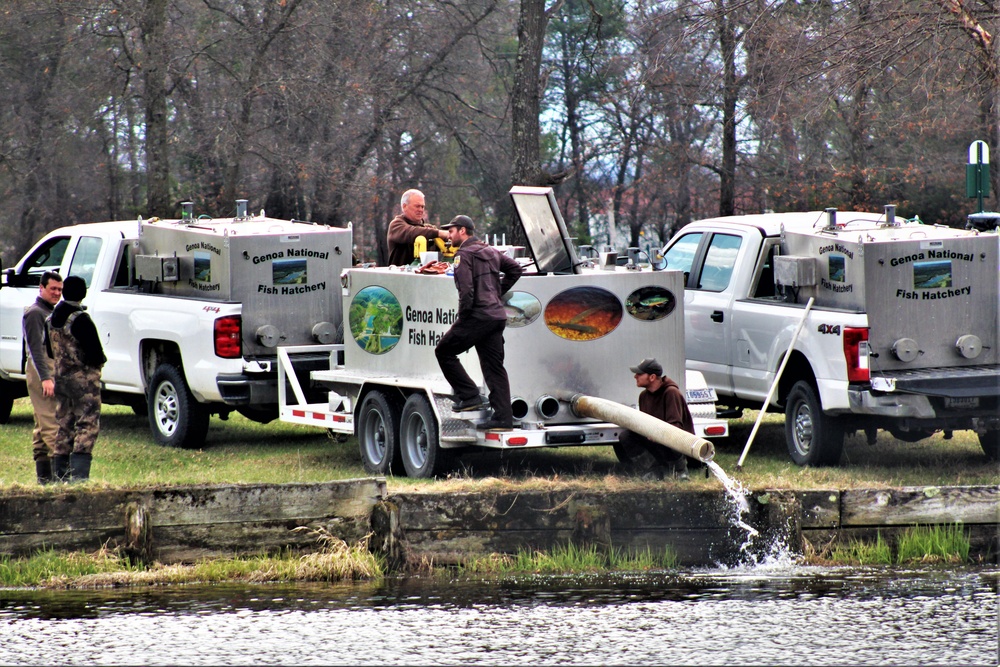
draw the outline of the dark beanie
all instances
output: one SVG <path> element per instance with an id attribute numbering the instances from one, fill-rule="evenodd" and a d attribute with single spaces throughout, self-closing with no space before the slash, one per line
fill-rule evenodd
<path id="1" fill-rule="evenodd" d="M 83 300 L 87 293 L 87 289 L 86 284 L 83 278 L 76 276 L 68 276 L 63 283 L 63 298 L 68 301 L 73 301 L 78 302 Z"/>

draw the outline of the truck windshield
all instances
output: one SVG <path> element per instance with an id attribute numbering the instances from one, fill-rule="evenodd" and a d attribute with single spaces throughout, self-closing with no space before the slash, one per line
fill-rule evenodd
<path id="1" fill-rule="evenodd" d="M 40 284 L 41 275 L 46 271 L 60 272 L 63 258 L 69 244 L 70 237 L 65 236 L 51 238 L 35 250 L 25 262 L 22 268 L 22 279 L 18 284 L 22 286 L 36 286 Z"/>
<path id="2" fill-rule="evenodd" d="M 690 273 L 699 246 L 703 235 L 701 232 L 687 234 L 679 238 L 667 251 L 665 257 L 667 261 L 667 269 L 680 270 L 686 274 Z"/>

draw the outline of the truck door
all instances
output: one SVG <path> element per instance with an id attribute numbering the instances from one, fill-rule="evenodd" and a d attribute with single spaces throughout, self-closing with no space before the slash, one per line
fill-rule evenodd
<path id="1" fill-rule="evenodd" d="M 709 385 L 722 393 L 731 394 L 733 389 L 730 368 L 732 356 L 732 323 L 729 315 L 736 287 L 733 276 L 743 239 L 738 233 L 702 232 L 693 231 L 678 237 L 666 251 L 667 268 L 683 270 L 686 274 L 685 293 L 685 347 L 688 369 L 700 371 Z"/>
<path id="2" fill-rule="evenodd" d="M 735 394 L 740 397 L 760 401 L 767 396 L 773 377 L 774 369 L 769 367 L 775 343 L 775 332 L 780 329 L 776 325 L 774 269 L 774 257 L 781 241 L 778 237 L 768 237 L 763 240 L 757 262 L 749 284 L 749 289 L 745 298 L 737 297 L 732 306 L 732 329 L 734 334 L 733 382 Z M 798 317 L 798 311 L 794 310 L 788 317 Z M 771 312 L 771 316 L 761 314 Z"/>
<path id="3" fill-rule="evenodd" d="M 138 345 L 130 317 L 134 306 L 141 307 L 142 300 L 149 301 L 149 296 L 138 295 L 132 286 L 132 266 L 129 239 L 122 239 L 117 250 L 117 260 L 103 263 L 114 267 L 103 285 L 93 284 L 92 291 L 103 289 L 102 298 L 105 307 L 90 310 L 90 314 L 98 330 L 107 360 L 102 373 L 102 379 L 106 389 L 120 391 L 141 393 L 142 386 L 141 367 Z M 108 253 L 115 249 L 109 245 Z"/>
<path id="4" fill-rule="evenodd" d="M 42 241 L 26 255 L 22 263 L 7 274 L 6 282 L 0 292 L 0 367 L 6 372 L 23 376 L 24 351 L 23 347 L 22 318 L 24 308 L 33 303 L 38 294 L 38 290 L 42 274 L 47 271 L 56 271 L 62 275 L 64 260 L 72 238 L 69 234 L 50 237 Z"/>

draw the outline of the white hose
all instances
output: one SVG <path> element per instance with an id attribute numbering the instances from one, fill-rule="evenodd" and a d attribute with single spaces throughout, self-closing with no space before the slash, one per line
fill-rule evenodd
<path id="1" fill-rule="evenodd" d="M 578 394 L 569 399 L 572 409 L 579 416 L 590 417 L 613 423 L 645 437 L 652 441 L 691 457 L 706 462 L 711 461 L 715 453 L 712 443 L 652 416 L 630 407 L 609 400 Z"/>

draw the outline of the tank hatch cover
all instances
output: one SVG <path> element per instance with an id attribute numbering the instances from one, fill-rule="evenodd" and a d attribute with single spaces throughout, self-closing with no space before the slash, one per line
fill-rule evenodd
<path id="1" fill-rule="evenodd" d="M 557 204 L 552 187 L 513 186 L 509 192 L 514 204 L 518 217 L 525 232 L 526 240 L 539 272 L 546 273 L 580 273 L 580 263 Z"/>

